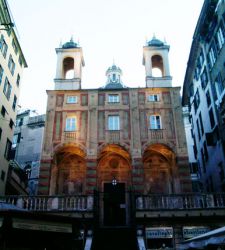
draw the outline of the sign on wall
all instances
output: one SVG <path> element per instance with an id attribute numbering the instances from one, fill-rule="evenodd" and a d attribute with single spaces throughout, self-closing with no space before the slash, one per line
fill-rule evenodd
<path id="1" fill-rule="evenodd" d="M 183 238 L 187 239 L 191 238 L 196 237 L 205 233 L 209 232 L 211 230 L 207 227 L 201 227 L 193 226 L 191 227 L 183 227 Z"/>
<path id="2" fill-rule="evenodd" d="M 146 228 L 146 238 L 149 239 L 168 238 L 173 238 L 173 228 L 171 227 L 150 227 L 152 228 L 148 227 L 150 228 Z"/>

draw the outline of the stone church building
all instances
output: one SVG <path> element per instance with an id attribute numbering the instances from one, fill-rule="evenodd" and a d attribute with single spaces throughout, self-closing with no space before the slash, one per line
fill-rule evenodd
<path id="1" fill-rule="evenodd" d="M 46 115 L 46 124 L 40 172 L 39 194 L 46 195 L 62 195 L 93 194 L 94 190 L 102 192 L 110 191 L 112 186 L 117 187 L 118 191 L 124 195 L 124 207 L 127 207 L 125 193 L 129 191 L 144 194 L 171 194 L 188 192 L 192 191 L 189 171 L 187 151 L 181 104 L 180 87 L 172 87 L 172 78 L 170 74 L 168 55 L 170 46 L 154 37 L 143 48 L 143 64 L 145 68 L 146 87 L 129 88 L 122 84 L 122 70 L 114 64 L 106 70 L 106 83 L 104 87 L 93 89 L 82 89 L 82 68 L 85 64 L 81 47 L 72 40 L 64 44 L 60 48 L 56 48 L 57 60 L 55 83 L 55 89 L 47 91 L 48 99 Z M 160 72 L 160 76 L 154 76 L 153 72 L 156 67 Z"/>

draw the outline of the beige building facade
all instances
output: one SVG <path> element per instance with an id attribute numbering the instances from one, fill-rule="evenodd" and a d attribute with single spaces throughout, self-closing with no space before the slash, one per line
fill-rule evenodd
<path id="1" fill-rule="evenodd" d="M 138 193 L 146 194 L 153 193 L 162 193 L 166 194 L 191 192 L 191 185 L 188 164 L 187 150 L 183 122 L 179 87 L 172 87 L 172 79 L 170 75 L 168 58 L 169 46 L 154 37 L 143 47 L 143 64 L 146 70 L 146 88 L 128 88 L 122 84 L 122 70 L 114 64 L 106 71 L 106 84 L 103 88 L 95 89 L 81 89 L 83 59 L 82 50 L 75 42 L 71 41 L 56 49 L 57 57 L 57 66 L 55 84 L 55 89 L 47 91 L 48 97 L 45 133 L 40 171 L 39 194 L 52 195 L 65 194 L 69 195 L 82 194 L 92 194 L 94 190 L 104 192 L 111 183 L 120 184 L 123 191 L 132 190 Z M 161 71 L 161 76 L 155 77 L 153 73 L 155 67 Z M 67 74 L 72 72 L 73 77 L 68 79 Z"/>
<path id="2" fill-rule="evenodd" d="M 4 194 L 7 177 L 13 134 L 14 126 L 16 118 L 16 113 L 17 107 L 20 91 L 21 80 L 24 67 L 27 67 L 27 65 L 22 51 L 15 31 L 13 25 L 9 12 L 9 8 L 6 1 L 2 0 L 0 2 L 0 9 L 1 13 L 0 22 L 0 194 Z"/>

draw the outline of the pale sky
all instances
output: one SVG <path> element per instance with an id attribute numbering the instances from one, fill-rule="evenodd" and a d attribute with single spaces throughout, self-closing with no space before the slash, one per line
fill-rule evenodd
<path id="1" fill-rule="evenodd" d="M 97 88 L 104 85 L 106 81 L 105 72 L 113 62 L 123 70 L 122 82 L 129 87 L 145 87 L 145 72 L 142 63 L 143 45 L 155 35 L 157 39 L 167 42 L 170 46 L 169 58 L 170 62 L 170 72 L 173 79 L 173 86 L 183 86 L 184 77 L 194 30 L 204 0 L 8 0 L 9 5 L 15 21 L 19 36 L 19 40 L 28 65 L 24 72 L 19 103 L 23 109 L 36 109 L 40 114 L 45 113 L 47 97 L 46 89 L 54 89 L 54 82 L 56 67 L 56 57 L 55 48 L 59 46 L 61 40 L 63 44 L 71 39 L 71 35 L 76 42 L 77 40 L 83 49 L 85 64 L 82 75 L 82 88 Z"/>

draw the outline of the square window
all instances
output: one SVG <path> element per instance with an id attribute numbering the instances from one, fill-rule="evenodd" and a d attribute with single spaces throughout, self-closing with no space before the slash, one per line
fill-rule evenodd
<path id="1" fill-rule="evenodd" d="M 108 102 L 111 103 L 119 103 L 119 95 L 117 94 L 109 94 L 108 97 Z"/>
<path id="2" fill-rule="evenodd" d="M 108 130 L 120 130 L 120 120 L 118 115 L 112 115 L 108 116 Z"/>
<path id="3" fill-rule="evenodd" d="M 159 94 L 152 94 L 148 96 L 148 101 L 151 102 L 158 102 L 159 100 Z"/>
<path id="4" fill-rule="evenodd" d="M 67 99 L 67 103 L 78 103 L 78 99 L 77 96 L 68 96 Z"/>

